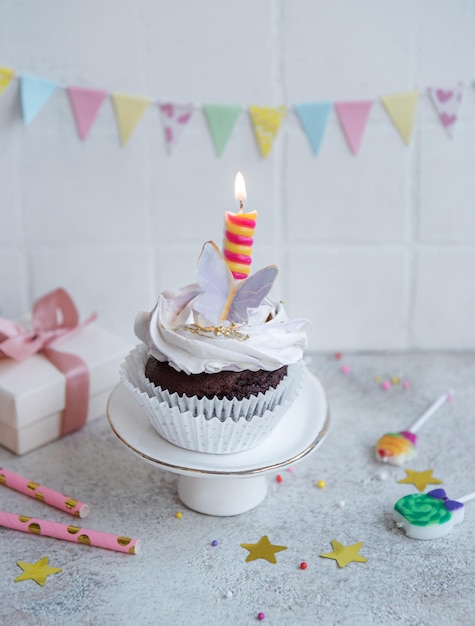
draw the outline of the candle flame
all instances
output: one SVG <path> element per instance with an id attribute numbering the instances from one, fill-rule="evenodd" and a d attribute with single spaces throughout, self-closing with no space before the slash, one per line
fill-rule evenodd
<path id="1" fill-rule="evenodd" d="M 238 172 L 235 179 L 235 199 L 240 201 L 241 207 L 243 202 L 243 201 L 247 199 L 245 182 L 242 173 Z"/>

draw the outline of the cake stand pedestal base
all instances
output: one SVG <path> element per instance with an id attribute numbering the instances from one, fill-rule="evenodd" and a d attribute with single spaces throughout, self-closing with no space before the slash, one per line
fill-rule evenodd
<path id="1" fill-rule="evenodd" d="M 246 512 L 256 507 L 265 499 L 267 492 L 267 477 L 263 475 L 246 478 L 211 478 L 180 475 L 178 479 L 178 495 L 181 501 L 189 508 L 201 513 L 216 516 L 232 516 Z"/>
<path id="2" fill-rule="evenodd" d="M 316 450 L 327 434 L 330 421 L 325 393 L 319 381 L 306 370 L 301 391 L 276 427 L 260 446 L 237 453 L 217 455 L 187 450 L 176 446 L 163 439 L 154 429 L 131 392 L 122 383 L 116 387 L 109 398 L 107 414 L 111 428 L 120 441 L 132 452 L 148 462 L 163 470 L 178 474 L 178 495 L 183 504 L 197 512 L 217 516 L 229 516 L 241 514 L 256 507 L 265 499 L 267 491 L 267 474 L 281 470 L 305 458 Z"/>

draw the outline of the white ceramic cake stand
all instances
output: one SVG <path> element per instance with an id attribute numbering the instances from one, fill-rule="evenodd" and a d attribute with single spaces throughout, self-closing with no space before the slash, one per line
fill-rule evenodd
<path id="1" fill-rule="evenodd" d="M 122 443 L 130 450 L 148 462 L 178 475 L 178 496 L 187 507 L 202 513 L 218 516 L 229 516 L 243 513 L 259 505 L 265 498 L 267 491 L 267 473 L 293 465 L 316 450 L 327 434 L 330 420 L 325 393 L 319 381 L 307 371 L 301 392 L 275 429 L 262 444 L 252 449 L 232 454 L 211 454 L 187 450 L 176 446 L 163 439 L 152 426 L 129 390 L 121 382 L 113 391 L 108 401 L 107 416 L 112 430 Z"/>

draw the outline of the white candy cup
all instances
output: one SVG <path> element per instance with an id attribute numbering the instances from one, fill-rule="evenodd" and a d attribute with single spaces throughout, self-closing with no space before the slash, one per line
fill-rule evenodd
<path id="1" fill-rule="evenodd" d="M 144 373 L 148 352 L 146 346 L 138 346 L 127 357 L 121 368 L 121 377 L 124 383 L 132 392 L 157 432 L 168 441 L 180 447 L 194 451 L 221 454 L 239 452 L 259 445 L 277 425 L 300 391 L 306 370 L 302 362 L 289 366 L 287 376 L 277 387 L 257 396 L 242 400 L 199 399 L 195 396 L 191 397 L 165 393 L 158 387 L 149 382 Z"/>

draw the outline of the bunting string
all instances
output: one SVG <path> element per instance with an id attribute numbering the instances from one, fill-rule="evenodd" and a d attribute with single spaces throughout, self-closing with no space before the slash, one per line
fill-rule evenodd
<path id="1" fill-rule="evenodd" d="M 217 156 L 221 156 L 226 148 L 241 114 L 247 113 L 256 139 L 256 143 L 262 157 L 268 157 L 284 120 L 289 110 L 293 110 L 315 156 L 320 153 L 331 111 L 334 109 L 350 152 L 355 156 L 359 154 L 370 115 L 374 104 L 379 100 L 389 119 L 405 144 L 410 144 L 413 133 L 420 96 L 425 92 L 433 105 L 438 119 L 448 138 L 453 140 L 467 83 L 459 81 L 428 87 L 423 91 L 417 90 L 400 92 L 366 100 L 304 102 L 291 105 L 269 106 L 207 103 L 203 104 L 159 100 L 134 94 L 114 92 L 74 85 L 65 85 L 50 79 L 17 72 L 9 67 L 0 67 L 0 98 L 14 79 L 19 80 L 22 115 L 25 127 L 32 123 L 57 89 L 66 90 L 79 137 L 82 141 L 86 141 L 93 127 L 94 122 L 105 99 L 110 97 L 115 114 L 120 145 L 124 147 L 129 142 L 147 109 L 152 105 L 158 107 L 168 154 L 173 154 L 179 144 L 196 109 L 202 109 Z"/>

